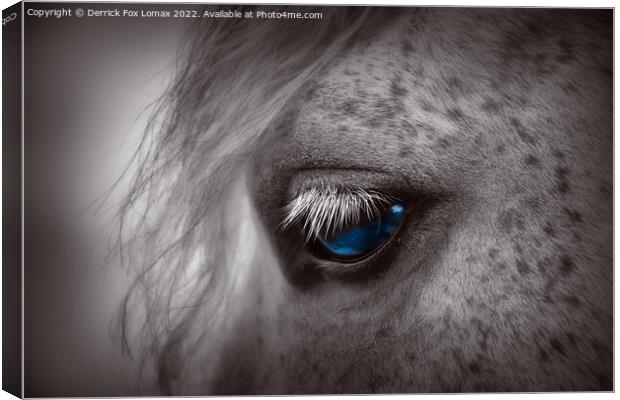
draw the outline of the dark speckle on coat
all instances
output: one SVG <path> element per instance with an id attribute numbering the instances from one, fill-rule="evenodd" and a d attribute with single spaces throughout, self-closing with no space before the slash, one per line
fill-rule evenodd
<path id="1" fill-rule="evenodd" d="M 409 92 L 400 82 L 399 78 L 394 78 L 391 83 L 390 88 L 390 92 L 392 96 L 396 99 L 400 99 L 406 96 Z"/>
<path id="2" fill-rule="evenodd" d="M 516 132 L 523 142 L 532 145 L 536 144 L 536 140 L 528 131 L 523 125 L 519 119 L 515 118 L 510 118 L 510 122 L 513 127 L 514 127 Z"/>
<path id="3" fill-rule="evenodd" d="M 530 268 L 527 262 L 523 259 L 520 258 L 516 260 L 516 267 L 518 272 L 522 275 L 526 275 L 530 272 Z"/>
<path id="4" fill-rule="evenodd" d="M 576 269 L 575 264 L 571 257 L 567 255 L 563 255 L 560 259 L 560 271 L 564 276 L 569 275 Z"/>
<path id="5" fill-rule="evenodd" d="M 575 223 L 579 223 L 583 221 L 582 216 L 580 212 L 572 209 L 564 208 L 564 211 L 569 218 L 571 222 Z"/>
<path id="6" fill-rule="evenodd" d="M 525 165 L 530 167 L 539 168 L 540 168 L 540 160 L 535 156 L 531 154 L 527 155 L 524 161 Z"/>

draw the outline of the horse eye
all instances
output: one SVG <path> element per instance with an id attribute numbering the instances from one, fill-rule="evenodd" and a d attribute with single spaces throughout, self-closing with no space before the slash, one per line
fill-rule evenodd
<path id="1" fill-rule="evenodd" d="M 381 214 L 367 221 L 346 227 L 337 232 L 324 237 L 319 237 L 315 247 L 319 246 L 317 250 L 318 255 L 325 256 L 343 262 L 356 262 L 368 257 L 373 254 L 391 239 L 397 232 L 404 219 L 405 209 L 403 204 L 398 203 L 391 206 Z"/>

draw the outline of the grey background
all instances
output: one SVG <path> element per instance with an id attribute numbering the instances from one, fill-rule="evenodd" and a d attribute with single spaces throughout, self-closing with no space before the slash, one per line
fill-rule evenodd
<path id="1" fill-rule="evenodd" d="M 136 371 L 134 365 L 122 357 L 111 339 L 110 322 L 128 285 L 127 273 L 112 263 L 104 266 L 106 221 L 114 211 L 115 197 L 100 213 L 80 212 L 111 184 L 144 126 L 147 114 L 139 115 L 163 90 L 173 70 L 177 43 L 188 22 L 182 19 L 78 18 L 38 18 L 25 16 L 25 266 L 25 396 L 95 396 L 130 395 L 136 393 Z M 176 7 L 163 5 L 81 4 L 58 4 L 26 3 L 25 8 L 93 8 L 171 9 Z"/>

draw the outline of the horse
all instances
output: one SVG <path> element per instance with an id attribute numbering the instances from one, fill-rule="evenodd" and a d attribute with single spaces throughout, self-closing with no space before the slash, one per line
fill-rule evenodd
<path id="1" fill-rule="evenodd" d="M 140 364 L 142 385 L 155 384 L 161 394 L 183 395 L 429 393 L 564 391 L 612 391 L 612 284 L 612 10 L 464 8 L 264 6 L 226 6 L 228 18 L 213 17 L 223 7 L 207 6 L 208 15 L 193 22 L 180 49 L 175 79 L 160 100 L 130 165 L 131 183 L 119 210 L 115 249 L 134 275 L 115 322 L 120 346 Z"/>

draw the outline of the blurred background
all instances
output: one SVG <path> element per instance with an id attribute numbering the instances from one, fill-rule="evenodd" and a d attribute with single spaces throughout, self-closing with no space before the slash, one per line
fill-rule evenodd
<path id="1" fill-rule="evenodd" d="M 149 116 L 148 106 L 162 94 L 174 71 L 176 47 L 190 20 L 179 18 L 141 18 L 85 17 L 41 18 L 25 16 L 25 162 L 25 265 L 25 393 L 26 397 L 59 396 L 108 396 L 137 394 L 136 367 L 122 355 L 112 339 L 111 320 L 117 311 L 128 284 L 128 273 L 115 264 L 103 265 L 107 242 L 106 225 L 119 199 L 112 197 L 98 213 L 87 207 L 112 185 L 135 146 Z M 25 9 L 83 8 L 93 9 L 171 10 L 179 7 L 197 9 L 199 5 L 93 4 L 67 3 L 61 4 L 25 3 Z"/>

